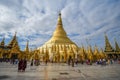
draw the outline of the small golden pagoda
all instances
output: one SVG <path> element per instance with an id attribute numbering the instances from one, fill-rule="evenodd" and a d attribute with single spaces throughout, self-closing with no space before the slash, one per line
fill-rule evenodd
<path id="1" fill-rule="evenodd" d="M 23 54 L 23 55 L 26 60 L 30 60 L 31 57 L 29 49 L 29 41 L 27 40 L 26 46 L 24 51 Z"/>
<path id="2" fill-rule="evenodd" d="M 99 59 L 107 59 L 107 56 L 101 47 L 99 55 Z"/>
<path id="3" fill-rule="evenodd" d="M 8 45 L 5 45 L 5 41 L 4 43 L 5 38 L 4 37 L 0 44 L 0 58 L 7 59 L 19 59 L 21 54 L 21 53 L 18 43 L 16 35 L 16 32 L 12 39 Z"/>
<path id="4" fill-rule="evenodd" d="M 12 40 L 11 41 L 8 45 L 8 46 L 10 49 L 10 58 L 17 58 L 15 59 L 19 58 L 19 54 L 21 53 L 20 49 L 16 35 L 16 33 L 15 31 L 15 35 L 14 35 Z"/>
<path id="5" fill-rule="evenodd" d="M 92 48 L 91 49 L 91 45 L 88 46 L 87 55 L 87 59 L 91 60 L 89 61 L 94 61 Z"/>
<path id="6" fill-rule="evenodd" d="M 83 45 L 82 46 L 81 48 L 80 48 L 78 53 L 81 53 L 79 54 L 80 58 L 79 56 L 78 61 L 85 61 L 87 58 L 86 50 L 85 49 Z M 80 59 L 81 60 L 79 60 L 79 59 Z"/>
<path id="7" fill-rule="evenodd" d="M 45 60 L 47 59 L 51 61 L 58 62 L 64 62 L 68 60 L 70 57 L 71 59 L 75 58 L 75 55 L 79 54 L 77 53 L 78 47 L 77 45 L 68 38 L 66 33 L 63 27 L 61 15 L 61 13 L 59 13 L 59 15 L 57 25 L 52 37 L 51 38 L 50 40 L 46 42 L 43 46 L 38 48 L 40 56 L 43 57 L 47 58 Z"/>
<path id="8" fill-rule="evenodd" d="M 100 54 L 97 46 L 95 44 L 93 55 L 94 61 L 96 61 L 101 58 L 99 58 L 100 55 L 98 54 Z"/>

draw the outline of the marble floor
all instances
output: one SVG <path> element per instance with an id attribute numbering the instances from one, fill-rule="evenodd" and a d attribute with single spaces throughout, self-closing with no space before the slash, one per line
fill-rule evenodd
<path id="1" fill-rule="evenodd" d="M 13 65 L 9 63 L 0 63 L 0 80 L 120 80 L 120 64 L 117 64 L 117 63 L 105 66 L 98 65 L 94 64 L 93 65 L 89 65 L 83 64 L 85 65 L 79 64 L 74 67 L 66 65 L 68 64 L 62 63 L 48 63 L 46 66 L 44 63 L 40 63 L 42 64 L 38 66 L 32 66 L 32 68 L 28 62 L 27 67 L 27 68 L 25 72 L 18 72 L 17 69 L 17 65 Z"/>

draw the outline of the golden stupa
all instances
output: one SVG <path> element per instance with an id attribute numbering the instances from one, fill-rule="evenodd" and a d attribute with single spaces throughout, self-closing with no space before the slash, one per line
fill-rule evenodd
<path id="1" fill-rule="evenodd" d="M 63 27 L 61 15 L 61 13 L 59 13 L 59 15 L 57 25 L 52 37 L 50 37 L 52 38 L 45 43 L 45 44 L 37 49 L 41 60 L 46 61 L 44 60 L 48 60 L 56 62 L 64 62 L 71 58 L 72 59 L 74 59 L 77 55 L 78 50 L 78 46 L 68 38 L 66 33 Z"/>

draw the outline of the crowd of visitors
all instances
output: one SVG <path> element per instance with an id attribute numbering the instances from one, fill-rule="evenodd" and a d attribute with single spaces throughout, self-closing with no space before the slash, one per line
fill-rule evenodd
<path id="1" fill-rule="evenodd" d="M 90 65 L 94 64 L 101 65 L 107 65 L 116 63 L 120 64 L 120 59 L 115 60 L 113 59 L 100 59 L 96 61 L 94 61 L 94 62 L 88 59 L 89 60 L 83 61 L 84 60 L 79 61 L 76 59 L 68 59 L 67 63 L 70 67 L 70 64 L 73 68 L 75 65 L 78 65 L 78 63 Z M 0 59 L 0 62 L 4 62 L 8 63 L 9 62 L 14 65 L 18 65 L 18 72 L 25 72 L 25 71 L 27 67 L 27 60 L 25 59 L 19 59 L 21 60 L 15 59 L 5 59 L 7 60 L 3 59 Z M 40 60 L 35 60 L 33 59 L 29 61 L 30 63 L 31 68 L 33 66 L 39 66 L 40 64 Z M 47 66 L 48 61 L 46 60 L 44 62 Z"/>

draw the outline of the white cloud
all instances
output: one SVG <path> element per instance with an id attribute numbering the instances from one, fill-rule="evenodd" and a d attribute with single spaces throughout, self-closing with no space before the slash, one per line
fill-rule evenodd
<path id="1" fill-rule="evenodd" d="M 57 19 L 59 11 L 61 10 L 62 14 L 64 28 L 71 39 L 80 46 L 81 44 L 82 43 L 86 45 L 86 39 L 90 39 L 91 44 L 94 43 L 95 43 L 101 46 L 102 48 L 104 45 L 104 32 L 107 32 L 109 37 L 112 37 L 108 34 L 110 33 L 114 35 L 111 35 L 117 37 L 118 36 L 120 32 L 119 31 L 115 32 L 118 29 L 119 25 L 120 19 L 118 18 L 120 14 L 119 8 L 120 6 L 119 5 L 120 1 L 116 2 L 117 0 L 70 0 L 11 0 L 13 1 L 5 0 L 1 0 L 0 3 L 0 30 L 1 30 L 0 34 L 6 37 L 7 38 L 9 38 L 14 35 L 15 31 L 17 31 L 18 40 L 19 38 L 20 40 L 20 45 L 26 45 L 26 42 L 23 41 L 28 40 L 30 40 L 30 44 L 33 45 L 39 46 L 49 39 L 55 29 L 57 23 Z M 113 37 L 109 40 L 113 41 Z M 118 41 L 120 38 L 119 36 L 117 39 Z M 100 39 L 101 37 L 101 41 L 96 39 Z M 77 36 L 75 35 L 73 34 L 77 34 Z"/>

